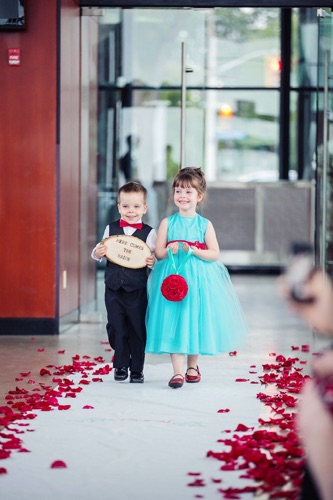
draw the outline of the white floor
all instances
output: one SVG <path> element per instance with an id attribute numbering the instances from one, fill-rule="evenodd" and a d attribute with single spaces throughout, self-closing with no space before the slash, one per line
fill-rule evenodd
<path id="1" fill-rule="evenodd" d="M 258 428 L 258 418 L 269 411 L 255 396 L 265 388 L 255 383 L 262 372 L 262 363 L 272 363 L 272 353 L 295 356 L 291 346 L 310 345 L 310 353 L 296 352 L 299 358 L 311 362 L 312 352 L 320 349 L 325 343 L 314 336 L 298 319 L 291 315 L 277 295 L 276 278 L 267 276 L 232 276 L 243 307 L 249 328 L 247 343 L 234 357 L 227 353 L 216 357 L 202 357 L 199 364 L 203 380 L 198 384 L 185 384 L 182 389 L 174 390 L 167 387 L 167 382 L 172 374 L 168 356 L 147 355 L 144 385 L 114 382 L 112 374 L 102 376 L 103 382 L 91 382 L 74 398 L 59 399 L 60 404 L 70 404 L 71 408 L 66 411 L 39 412 L 20 436 L 30 453 L 13 452 L 11 458 L 0 461 L 0 467 L 7 468 L 7 474 L 0 474 L 0 500 L 88 500 L 92 499 L 131 500 L 189 500 L 197 498 L 214 499 L 224 498 L 217 488 L 250 484 L 238 478 L 239 473 L 221 471 L 219 461 L 205 457 L 209 450 L 220 451 L 222 445 L 217 442 L 226 430 L 234 430 L 239 423 Z M 65 348 L 66 342 L 73 342 L 73 338 L 89 337 L 86 347 L 96 338 L 96 344 L 105 339 L 104 324 L 81 324 L 61 337 L 54 349 Z M 50 469 L 53 460 L 63 460 L 68 466 L 64 469 Z M 198 478 L 203 480 L 205 487 L 191 487 L 187 485 Z M 77 388 L 81 379 L 80 373 L 69 377 Z M 81 356 L 88 353 L 78 339 L 77 350 Z M 218 413 L 218 409 L 230 409 L 229 413 Z M 248 382 L 236 382 L 236 378 L 246 378 Z M 0 347 L 5 345 L 5 339 L 0 338 Z M 248 493 L 240 498 L 252 498 Z M 199 477 L 188 473 L 200 473 Z M 87 405 L 94 408 L 83 409 Z"/>

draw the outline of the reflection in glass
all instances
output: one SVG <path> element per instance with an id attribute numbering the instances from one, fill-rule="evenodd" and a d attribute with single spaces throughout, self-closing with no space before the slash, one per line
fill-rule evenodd
<path id="1" fill-rule="evenodd" d="M 186 41 L 187 58 L 186 66 L 193 70 L 187 76 L 185 154 L 187 166 L 202 166 L 209 182 L 260 181 L 278 181 L 279 93 L 281 65 L 280 54 L 280 10 L 272 8 L 223 8 L 191 10 L 187 9 L 105 9 L 105 14 L 100 20 L 99 76 L 99 180 L 100 206 L 108 206 L 108 218 L 116 214 L 116 192 L 120 184 L 131 178 L 143 182 L 148 189 L 155 210 L 149 211 L 150 223 L 156 226 L 170 209 L 168 202 L 171 181 L 180 164 L 181 41 Z"/>

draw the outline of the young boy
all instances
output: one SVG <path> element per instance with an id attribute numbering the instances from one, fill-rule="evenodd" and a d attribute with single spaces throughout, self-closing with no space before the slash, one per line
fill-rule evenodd
<path id="1" fill-rule="evenodd" d="M 128 379 L 128 370 L 130 370 L 130 383 L 144 383 L 144 377 L 143 370 L 146 340 L 145 318 L 147 305 L 147 297 L 146 286 L 148 275 L 148 268 L 134 269 L 126 268 L 107 260 L 105 271 L 105 302 L 107 313 L 107 322 L 106 326 L 109 342 L 114 351 L 114 380 L 123 381 Z M 121 219 L 111 223 L 105 228 L 103 239 L 110 236 L 124 234 L 137 237 L 144 241 L 154 253 L 156 238 L 156 231 L 142 221 L 142 217 L 147 211 L 147 191 L 139 182 L 128 182 L 118 190 L 118 209 Z M 93 250 L 91 255 L 93 259 L 100 260 L 104 257 L 108 248 L 100 242 Z M 146 260 L 147 267 L 152 268 L 155 260 L 154 256 L 150 256 Z"/>

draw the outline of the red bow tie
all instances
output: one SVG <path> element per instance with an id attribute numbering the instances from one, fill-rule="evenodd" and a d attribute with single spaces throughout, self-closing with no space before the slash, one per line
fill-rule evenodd
<path id="1" fill-rule="evenodd" d="M 126 221 L 122 219 L 120 219 L 120 226 L 121 228 L 126 227 L 131 227 L 137 229 L 142 229 L 142 222 L 140 223 L 132 223 L 134 224 L 129 223 Z"/>

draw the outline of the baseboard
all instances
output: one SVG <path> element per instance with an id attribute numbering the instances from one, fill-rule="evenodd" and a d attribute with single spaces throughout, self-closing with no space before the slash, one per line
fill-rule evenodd
<path id="1" fill-rule="evenodd" d="M 55 335 L 59 333 L 59 323 L 57 319 L 53 318 L 0 318 L 0 335 L 27 335 L 31 336 L 46 335 Z"/>

